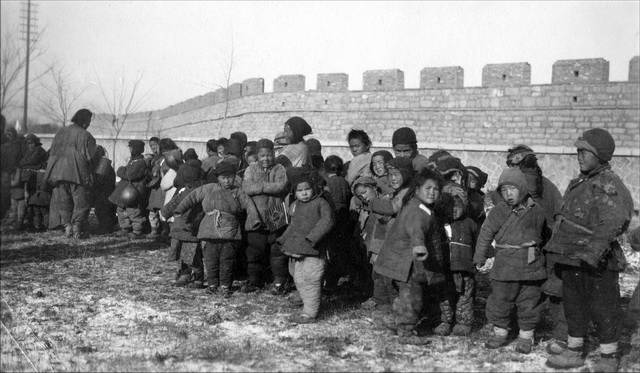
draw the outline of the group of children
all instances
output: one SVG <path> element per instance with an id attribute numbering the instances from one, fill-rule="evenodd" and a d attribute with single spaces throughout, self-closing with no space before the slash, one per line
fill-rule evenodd
<path id="1" fill-rule="evenodd" d="M 416 328 L 427 312 L 437 313 L 434 334 L 466 336 L 471 332 L 477 272 L 482 271 L 488 258 L 495 257 L 490 275 L 492 291 L 486 306 L 487 319 L 494 327 L 494 334 L 484 345 L 491 349 L 506 345 L 511 313 L 517 308 L 519 335 L 514 349 L 527 354 L 533 347 L 534 331 L 541 318 L 544 297 L 542 289 L 549 273 L 542 248 L 549 237 L 554 213 L 540 203 L 535 192 L 539 189 L 541 173 L 532 182 L 522 170 L 512 165 L 501 174 L 494 199 L 495 207 L 486 215 L 484 188 L 488 175 L 476 166 L 464 166 L 460 160 L 442 149 L 427 157 L 418 153 L 416 134 L 410 127 L 397 128 L 392 137 L 393 153 L 383 150 L 371 152 L 372 143 L 366 131 L 352 129 L 346 138 L 353 158 L 346 163 L 336 154 L 323 158 L 319 141 L 303 138 L 313 132 L 304 118 L 292 117 L 274 138 L 249 141 L 242 131 L 207 143 L 207 158 L 200 160 L 193 148 L 183 152 L 170 138 L 148 140 L 152 153 L 144 154 L 145 143 L 137 139 L 129 142 L 130 157 L 125 166 L 101 173 L 121 181 L 107 193 L 97 193 L 95 207 L 111 204 L 117 207 L 118 235 L 141 239 L 150 227 L 146 237 L 170 239 L 169 260 L 179 263 L 174 285 L 205 289 L 212 294 L 228 297 L 233 293 L 233 280 L 241 266 L 249 278 L 239 290 L 252 293 L 266 288 L 273 295 L 284 295 L 291 275 L 297 288 L 290 300 L 303 308 L 288 319 L 297 324 L 316 322 L 321 308 L 322 293 L 335 290 L 341 278 L 348 277 L 354 285 L 363 287 L 372 296 L 361 306 L 369 310 L 376 325 L 398 335 L 402 343 L 419 344 L 427 343 Z M 41 169 L 47 157 L 36 136 L 28 137 L 29 150 L 21 163 L 24 170 Z M 39 184 L 32 182 L 17 192 L 14 214 L 19 221 L 24 214 L 20 199 L 35 195 Z M 516 164 L 533 153 L 527 146 L 520 146 Z M 109 213 L 98 218 L 106 223 Z"/>

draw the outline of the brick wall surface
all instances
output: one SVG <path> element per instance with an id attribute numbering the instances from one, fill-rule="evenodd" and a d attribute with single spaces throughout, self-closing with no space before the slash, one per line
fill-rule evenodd
<path id="1" fill-rule="evenodd" d="M 427 88 L 462 88 L 464 85 L 464 70 L 458 66 L 454 66 L 452 67 L 425 68 L 421 70 L 420 79 L 420 88 L 424 89 Z"/>
<path id="2" fill-rule="evenodd" d="M 609 62 L 601 58 L 595 59 L 565 60 L 556 61 L 553 66 L 552 71 L 552 84 L 558 84 L 593 83 L 605 83 L 609 81 Z"/>
<path id="3" fill-rule="evenodd" d="M 531 66 L 526 62 L 521 63 L 489 64 L 482 69 L 482 87 L 511 87 L 527 85 L 531 84 Z"/>
<path id="4" fill-rule="evenodd" d="M 404 89 L 404 72 L 397 69 L 390 69 L 388 70 L 371 70 L 363 72 L 363 91 L 375 91 L 398 90 Z"/>

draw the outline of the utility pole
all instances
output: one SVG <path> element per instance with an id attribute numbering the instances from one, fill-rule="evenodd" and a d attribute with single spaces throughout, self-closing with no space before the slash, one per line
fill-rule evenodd
<path id="1" fill-rule="evenodd" d="M 21 32 L 26 42 L 26 57 L 25 74 L 24 97 L 23 130 L 24 134 L 28 132 L 28 98 L 29 76 L 30 55 L 31 43 L 33 41 L 31 37 L 31 29 L 34 28 L 34 35 L 38 35 L 36 30 L 37 26 L 37 4 L 32 5 L 31 0 L 28 0 L 26 3 L 22 2 L 21 15 L 22 22 L 21 25 Z"/>

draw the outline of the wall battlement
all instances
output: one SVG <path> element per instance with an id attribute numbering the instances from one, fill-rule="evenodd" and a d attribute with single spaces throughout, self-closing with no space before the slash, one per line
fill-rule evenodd
<path id="1" fill-rule="evenodd" d="M 549 159 L 549 167 L 561 167 L 544 171 L 554 174 L 556 186 L 565 188 L 568 179 L 575 176 L 575 140 L 586 129 L 598 127 L 607 129 L 616 141 L 615 161 L 622 166 L 620 172 L 632 192 L 637 210 L 640 200 L 640 83 L 638 78 L 638 57 L 630 61 L 630 81 L 610 82 L 604 59 L 560 61 L 554 67 L 557 77 L 554 84 L 530 85 L 530 67 L 527 63 L 487 65 L 488 75 L 498 80 L 483 87 L 463 87 L 463 70 L 458 67 L 424 69 L 420 77 L 439 78 L 447 83 L 426 83 L 419 89 L 404 89 L 404 74 L 399 70 L 376 70 L 366 75 L 376 88 L 360 91 L 349 91 L 347 74 L 318 74 L 316 90 L 304 91 L 304 75 L 285 75 L 275 79 L 281 86 L 272 92 L 260 93 L 263 83 L 257 78 L 247 80 L 227 92 L 221 89 L 177 104 L 164 109 L 132 115 L 121 134 L 122 138 L 148 139 L 151 135 L 201 143 L 238 131 L 246 132 L 250 139 L 273 138 L 290 116 L 302 116 L 313 127 L 313 135 L 330 151 L 343 157 L 346 162 L 350 159 L 346 138 L 352 128 L 363 129 L 369 134 L 376 148 L 389 148 L 394 129 L 407 126 L 416 131 L 420 151 L 426 155 L 440 147 L 469 155 L 469 164 L 495 170 L 491 177 L 497 178 L 504 162 L 504 151 L 515 144 L 526 144 Z M 89 130 L 97 136 L 112 136 L 109 117 L 97 115 Z M 477 160 L 485 159 L 499 164 L 473 164 Z M 562 162 L 553 163 L 554 157 L 564 157 Z M 505 72 L 509 75 L 505 84 L 501 77 Z M 252 88 L 254 94 L 244 95 L 244 91 Z M 449 81 L 460 86 L 448 87 Z M 223 99 L 228 94 L 235 99 Z"/>

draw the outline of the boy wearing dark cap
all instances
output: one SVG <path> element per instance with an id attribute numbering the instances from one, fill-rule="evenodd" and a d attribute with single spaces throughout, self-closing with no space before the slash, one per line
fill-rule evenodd
<path id="1" fill-rule="evenodd" d="M 616 372 L 620 360 L 618 344 L 622 327 L 623 315 L 620 305 L 620 295 L 618 279 L 619 273 L 624 268 L 626 261 L 616 237 L 625 232 L 633 214 L 633 201 L 628 190 L 620 178 L 613 172 L 609 163 L 615 150 L 614 138 L 604 129 L 596 128 L 585 131 L 575 143 L 580 175 L 569 183 L 563 199 L 561 218 L 557 224 L 550 242 L 545 248 L 550 259 L 554 260 L 561 269 L 562 277 L 562 296 L 568 328 L 567 350 L 558 355 L 551 356 L 545 364 L 554 368 L 567 369 L 584 365 L 584 341 L 589 328 L 589 321 L 593 321 L 600 346 L 601 359 L 594 371 Z"/>
<path id="2" fill-rule="evenodd" d="M 403 127 L 398 129 L 393 133 L 392 140 L 392 146 L 396 157 L 404 157 L 410 159 L 412 162 L 412 166 L 415 172 L 418 172 L 423 169 L 428 167 L 428 159 L 423 155 L 418 153 L 417 146 L 417 141 L 415 132 L 410 127 Z"/>
<path id="3" fill-rule="evenodd" d="M 205 241 L 203 253 L 208 285 L 207 292 L 211 294 L 218 294 L 225 298 L 231 295 L 234 272 L 239 245 L 242 238 L 242 223 L 247 232 L 258 229 L 261 224 L 260 218 L 254 204 L 246 193 L 240 188 L 234 184 L 236 178 L 237 166 L 234 162 L 225 161 L 219 162 L 215 170 L 218 182 L 203 185 L 192 192 L 182 201 L 174 211 L 174 216 L 177 218 L 196 205 L 200 204 L 205 215 L 199 225 L 197 239 Z"/>
<path id="4" fill-rule="evenodd" d="M 126 166 L 119 167 L 116 174 L 121 180 L 116 188 L 108 199 L 117 206 L 118 223 L 121 229 L 117 233 L 118 236 L 127 236 L 131 239 L 140 239 L 145 237 L 142 234 L 143 225 L 146 219 L 146 187 L 148 171 L 147 164 L 142 154 L 145 146 L 144 142 L 140 140 L 130 140 L 128 144 L 131 156 Z M 123 194 L 128 184 L 132 185 L 138 193 L 138 197 L 135 201 L 127 200 Z"/>

